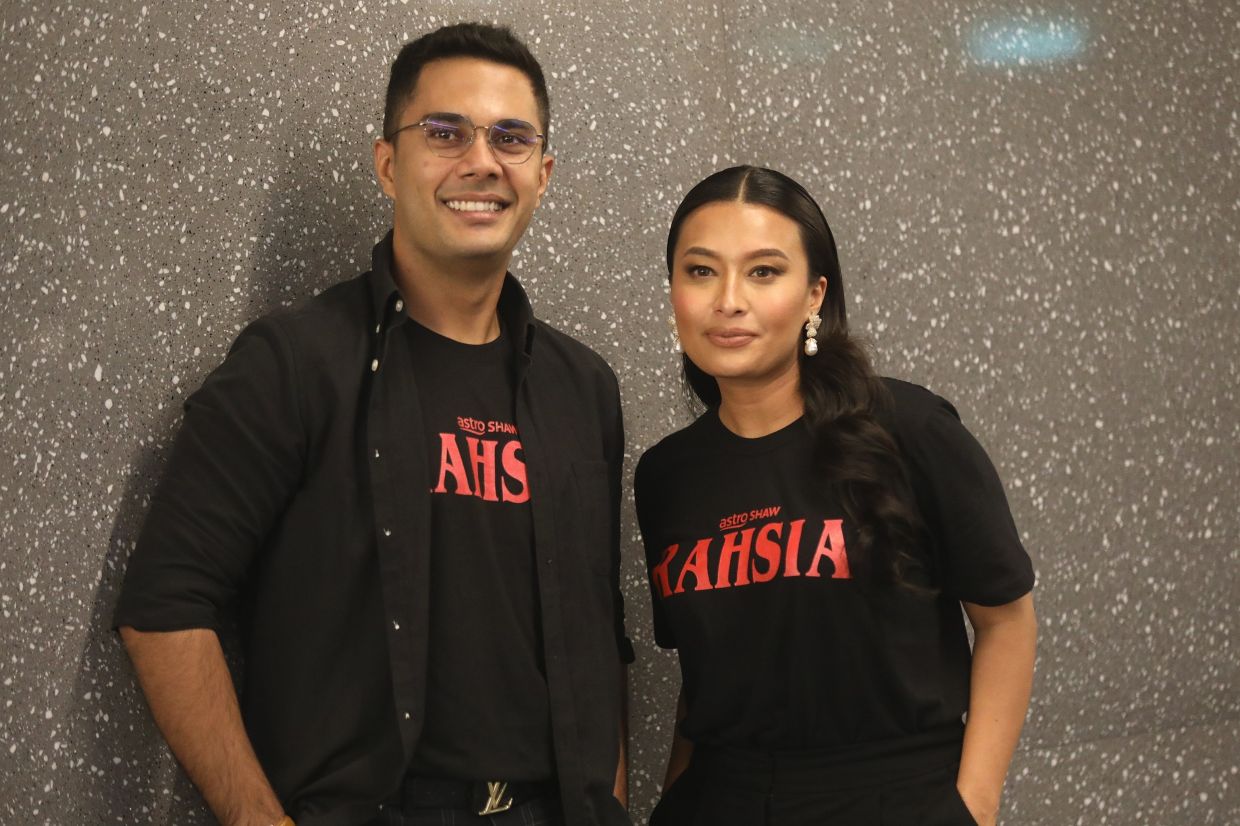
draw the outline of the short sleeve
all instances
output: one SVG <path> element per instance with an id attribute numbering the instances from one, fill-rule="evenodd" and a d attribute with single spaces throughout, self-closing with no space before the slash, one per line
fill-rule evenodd
<path id="1" fill-rule="evenodd" d="M 655 642 L 660 648 L 673 649 L 678 647 L 664 610 L 661 596 L 655 586 L 653 575 L 655 567 L 659 564 L 661 555 L 657 547 L 663 521 L 659 506 L 663 498 L 656 491 L 658 475 L 648 452 L 640 460 L 635 471 L 634 484 L 635 507 L 644 546 L 647 572 L 647 580 L 651 590 L 652 619 Z"/>
<path id="2" fill-rule="evenodd" d="M 128 567 L 114 617 L 114 625 L 165 631 L 192 628 L 220 628 L 220 611 L 235 598 L 257 553 L 285 509 L 302 473 L 305 442 L 296 392 L 296 376 L 290 348 L 275 322 L 265 318 L 250 325 L 237 339 L 225 360 L 185 402 L 184 417 Z"/>
<path id="3" fill-rule="evenodd" d="M 1030 592 L 1035 581 L 1031 561 L 1020 540 L 998 473 L 981 445 L 963 425 L 953 405 L 933 395 L 927 411 L 901 427 L 900 441 L 919 505 L 931 534 L 940 573 L 940 585 L 948 594 L 960 600 L 986 606 L 1007 604 Z M 897 416 L 904 422 L 910 420 L 906 412 Z"/>

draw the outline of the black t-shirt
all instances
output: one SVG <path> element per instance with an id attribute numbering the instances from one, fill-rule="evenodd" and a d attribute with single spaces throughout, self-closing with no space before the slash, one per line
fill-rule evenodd
<path id="1" fill-rule="evenodd" d="M 949 403 L 917 385 L 886 379 L 894 400 L 893 410 L 879 419 L 899 444 L 930 539 L 919 551 L 938 593 L 926 595 L 895 587 L 865 587 L 855 577 L 856 532 L 814 468 L 812 434 L 803 419 L 762 438 L 746 439 L 729 432 L 713 410 L 650 449 L 639 462 L 635 481 L 638 516 L 646 549 L 657 644 L 679 650 L 687 712 L 680 731 L 693 742 L 773 750 L 841 747 L 959 727 L 968 703 L 970 654 L 960 601 L 994 606 L 1015 600 L 1032 589 L 1033 575 L 994 467 Z"/>
<path id="2" fill-rule="evenodd" d="M 529 501 L 531 495 L 519 433 L 514 424 L 514 354 L 507 330 L 496 341 L 481 345 L 461 344 L 415 323 L 406 323 L 426 433 L 410 435 L 427 439 L 432 510 L 430 633 L 425 724 L 410 769 L 412 774 L 463 779 L 543 780 L 554 776 L 548 696 L 543 660 Z"/>

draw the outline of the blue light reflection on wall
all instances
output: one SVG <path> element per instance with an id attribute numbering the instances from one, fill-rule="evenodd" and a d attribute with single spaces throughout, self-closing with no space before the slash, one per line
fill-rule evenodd
<path id="1" fill-rule="evenodd" d="M 970 38 L 968 46 L 971 57 L 976 61 L 1001 66 L 1022 66 L 1063 62 L 1080 56 L 1084 51 L 1087 40 L 1086 26 L 1075 21 L 1063 19 L 1039 20 L 1023 19 L 985 21 L 977 26 Z"/>

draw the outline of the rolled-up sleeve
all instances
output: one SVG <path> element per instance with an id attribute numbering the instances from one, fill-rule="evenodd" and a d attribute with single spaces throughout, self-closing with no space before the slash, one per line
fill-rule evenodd
<path id="1" fill-rule="evenodd" d="M 127 569 L 113 624 L 151 631 L 219 627 L 221 610 L 234 600 L 256 555 L 279 519 L 303 472 L 306 441 L 299 401 L 294 353 L 276 318 L 264 318 L 244 329 L 224 361 L 185 402 L 183 421 Z"/>

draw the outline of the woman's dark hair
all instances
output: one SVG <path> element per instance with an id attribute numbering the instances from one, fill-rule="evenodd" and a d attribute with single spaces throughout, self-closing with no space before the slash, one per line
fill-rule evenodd
<path id="1" fill-rule="evenodd" d="M 804 402 L 806 420 L 814 436 L 815 459 L 826 483 L 833 488 L 862 546 L 849 559 L 861 579 L 873 583 L 899 583 L 919 591 L 924 578 L 913 574 L 920 565 L 911 551 L 920 544 L 925 528 L 914 502 L 897 444 L 877 418 L 892 402 L 886 387 L 873 369 L 864 346 L 848 333 L 844 288 L 834 237 L 821 209 L 803 186 L 780 172 L 760 167 L 736 166 L 712 174 L 689 191 L 673 215 L 665 251 L 670 280 L 674 271 L 674 250 L 685 218 L 704 205 L 725 200 L 767 207 L 798 223 L 812 279 L 827 278 L 827 291 L 820 311 L 823 321 L 817 333 L 818 353 L 811 358 L 798 349 L 800 389 Z M 717 408 L 722 400 L 718 383 L 683 354 L 682 361 L 687 386 L 708 409 Z"/>

